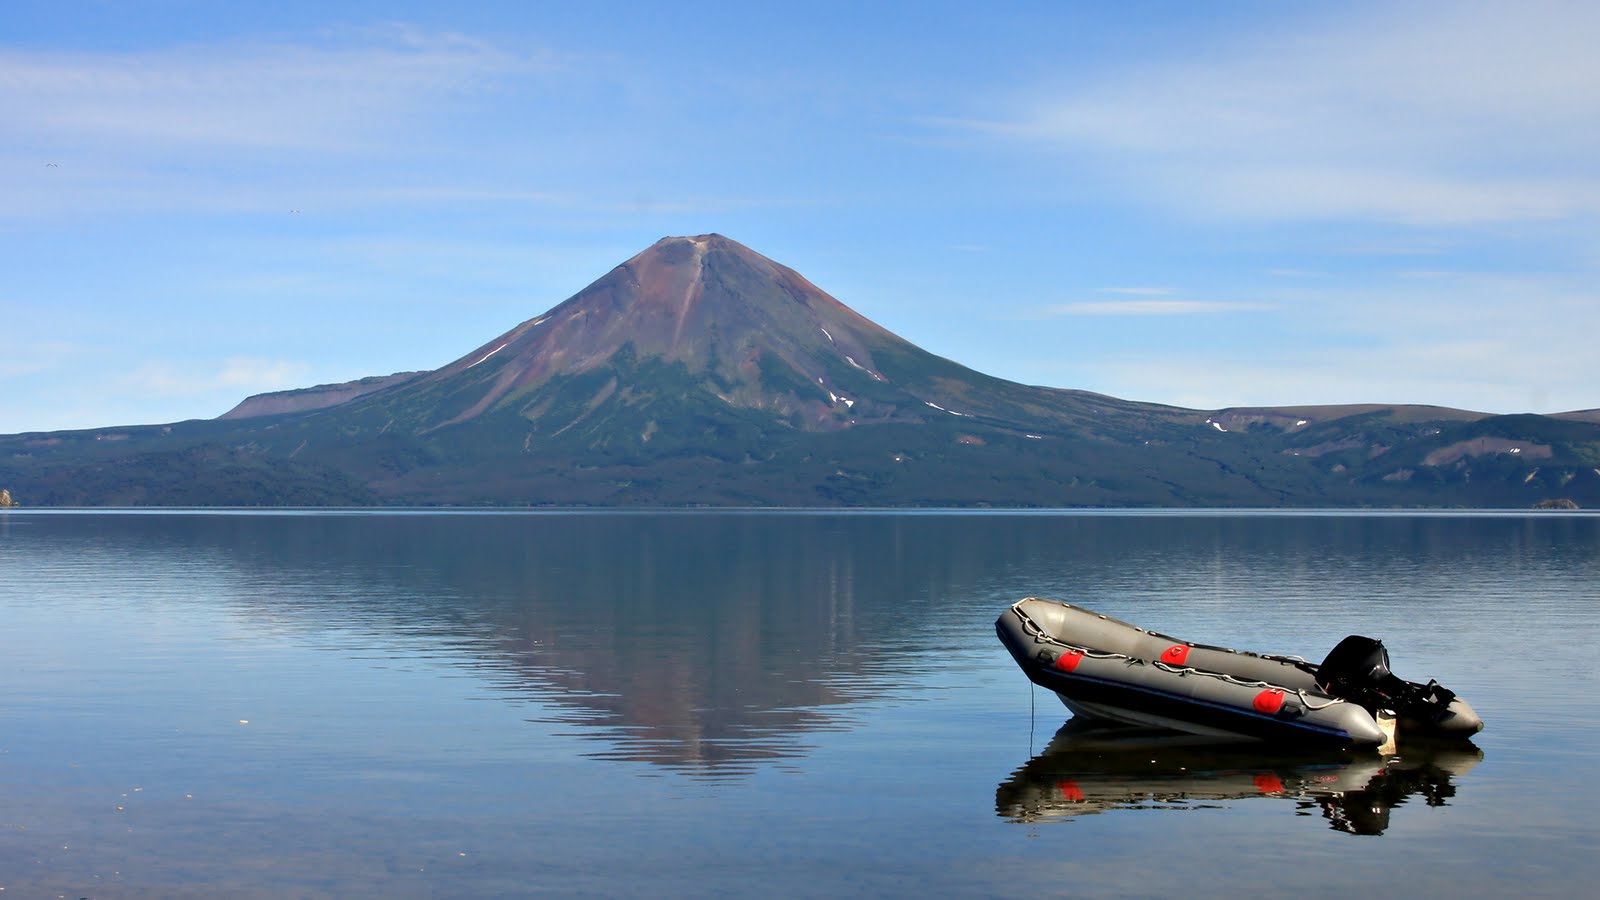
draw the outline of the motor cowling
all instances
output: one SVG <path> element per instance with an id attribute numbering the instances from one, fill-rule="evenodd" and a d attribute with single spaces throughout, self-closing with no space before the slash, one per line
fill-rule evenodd
<path id="1" fill-rule="evenodd" d="M 1317 684 L 1324 692 L 1364 707 L 1375 714 L 1382 708 L 1401 715 L 1426 720 L 1438 719 L 1456 695 L 1433 681 L 1425 685 L 1405 681 L 1391 672 L 1388 652 L 1381 641 L 1358 635 L 1349 635 L 1332 649 L 1316 672 Z"/>
<path id="2" fill-rule="evenodd" d="M 1317 670 L 1317 686 L 1330 695 L 1353 701 L 1359 695 L 1379 690 L 1381 685 L 1393 678 L 1388 653 L 1381 640 L 1350 634 L 1331 650 Z"/>

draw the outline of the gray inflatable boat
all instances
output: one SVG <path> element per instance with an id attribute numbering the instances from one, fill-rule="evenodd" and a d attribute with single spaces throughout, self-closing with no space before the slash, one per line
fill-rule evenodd
<path id="1" fill-rule="evenodd" d="M 1483 729 L 1483 722 L 1467 703 L 1434 682 L 1406 682 L 1390 673 L 1388 655 L 1381 642 L 1360 636 L 1346 637 L 1319 666 L 1295 657 L 1253 653 L 1186 642 L 1059 601 L 1030 598 L 1015 603 L 996 620 L 997 635 L 1030 680 L 1054 692 L 1075 715 L 1226 739 L 1255 740 L 1304 746 L 1379 747 L 1390 738 L 1381 720 L 1402 738 L 1465 739 Z"/>

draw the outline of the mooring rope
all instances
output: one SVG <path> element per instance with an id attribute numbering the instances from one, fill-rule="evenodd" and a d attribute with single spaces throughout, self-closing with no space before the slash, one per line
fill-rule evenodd
<path id="1" fill-rule="evenodd" d="M 1035 694 L 1033 682 L 1029 681 L 1027 683 L 1030 701 L 1029 757 L 1031 758 L 1034 754 L 1035 699 Z"/>

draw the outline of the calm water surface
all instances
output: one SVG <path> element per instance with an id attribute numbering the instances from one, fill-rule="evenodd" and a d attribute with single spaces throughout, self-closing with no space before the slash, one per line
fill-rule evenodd
<path id="1" fill-rule="evenodd" d="M 1600 518 L 1587 515 L 564 513 L 12 513 L 0 514 L 0 888 L 10 897 L 697 895 L 868 896 L 1223 896 L 1285 892 L 1314 896 L 1562 896 L 1588 894 L 1600 876 L 1596 855 L 1600 722 Z M 1400 675 L 1440 681 L 1468 698 L 1489 724 L 1472 746 L 1437 752 L 1299 758 L 1133 743 L 1081 731 L 1051 694 L 1030 687 L 993 635 L 993 621 L 1009 602 L 1031 595 L 1058 597 L 1191 640 L 1320 657 L 1348 632 L 1384 638 Z"/>

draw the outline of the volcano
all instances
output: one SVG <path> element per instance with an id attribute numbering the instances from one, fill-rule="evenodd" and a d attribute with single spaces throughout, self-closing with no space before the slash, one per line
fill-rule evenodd
<path id="1" fill-rule="evenodd" d="M 26 504 L 321 504 L 891 506 L 1085 506 L 1525 505 L 1573 496 L 1600 503 L 1600 471 L 1585 462 L 1600 426 L 1582 416 L 1502 416 L 1418 406 L 1311 407 L 1204 411 L 1129 401 L 1083 391 L 1027 386 L 984 375 L 908 342 L 857 313 L 793 270 L 719 234 L 663 238 L 561 303 L 438 368 L 250 397 L 217 420 L 96 431 L 0 437 L 0 483 Z"/>
<path id="2" fill-rule="evenodd" d="M 370 456 L 382 446 L 390 476 L 371 482 L 383 495 L 438 500 L 456 496 L 491 471 L 495 490 L 534 500 L 553 489 L 565 502 L 606 502 L 609 490 L 650 501 L 768 504 L 775 478 L 813 483 L 802 495 L 809 502 L 870 496 L 916 459 L 944 471 L 948 454 L 988 455 L 991 445 L 1052 441 L 1114 426 L 1137 430 L 1195 419 L 1192 411 L 1130 403 L 1088 393 L 1025 387 L 983 375 L 919 348 L 867 319 L 791 270 L 719 234 L 663 238 L 559 305 L 511 329 L 437 370 L 250 398 L 223 418 L 239 422 L 253 409 L 283 412 L 305 402 L 305 418 L 257 427 L 302 436 L 297 455 Z M 325 425 L 335 419 L 341 435 L 329 449 Z M 961 499 L 978 502 L 980 487 Z"/>
<path id="3" fill-rule="evenodd" d="M 477 395 L 475 402 L 443 425 L 470 419 L 502 404 L 514 403 L 557 378 L 578 376 L 609 366 L 622 354 L 678 367 L 704 391 L 734 408 L 765 409 L 793 419 L 797 427 L 820 431 L 838 427 L 852 415 L 867 415 L 847 393 L 887 379 L 874 364 L 874 349 L 915 353 L 914 347 L 851 310 L 796 273 L 718 234 L 662 239 L 548 313 L 527 321 L 429 376 L 423 382 L 454 385 L 449 390 Z M 605 392 L 624 387 L 619 380 L 609 380 Z M 523 401 L 520 410 L 529 415 L 533 408 Z"/>
<path id="4" fill-rule="evenodd" d="M 521 324 L 435 371 L 251 397 L 223 416 L 224 420 L 334 406 L 390 388 L 386 405 L 407 428 L 426 432 L 509 411 L 537 425 L 553 410 L 570 407 L 571 391 L 594 389 L 584 400 L 582 418 L 605 419 L 608 401 L 620 396 L 619 406 L 639 406 L 645 396 L 679 403 L 712 400 L 729 411 L 763 411 L 796 431 L 834 431 L 858 425 L 924 421 L 946 417 L 1009 421 L 1019 430 L 1034 422 L 1041 410 L 1078 391 L 1021 398 L 1008 385 L 924 351 L 857 313 L 795 272 L 720 234 L 663 238 L 558 306 Z M 685 391 L 682 396 L 666 397 L 658 383 L 639 377 L 641 365 Z M 576 419 L 563 419 L 562 429 L 579 425 Z M 645 424 L 653 434 L 663 423 Z"/>

